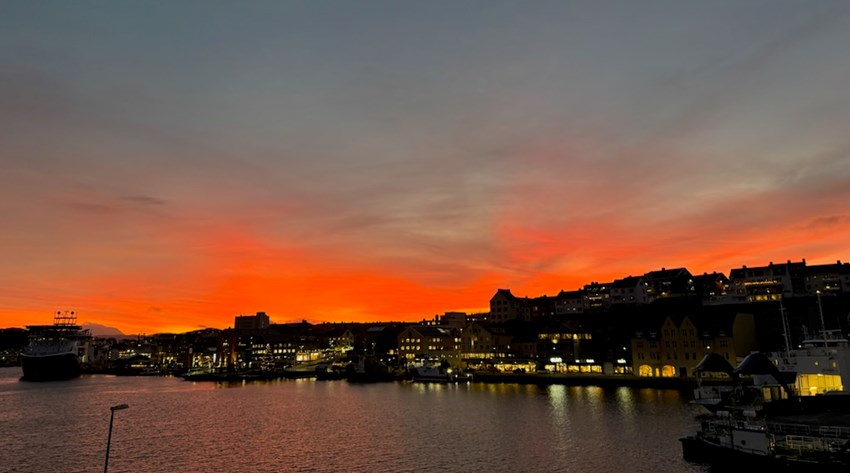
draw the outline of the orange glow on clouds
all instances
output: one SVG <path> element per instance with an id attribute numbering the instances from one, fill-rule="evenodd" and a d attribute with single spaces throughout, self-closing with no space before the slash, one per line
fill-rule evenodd
<path id="1" fill-rule="evenodd" d="M 608 282 L 620 277 L 666 267 L 683 265 L 695 273 L 727 270 L 744 264 L 755 265 L 784 260 L 786 248 L 809 247 L 815 238 L 822 249 L 816 258 L 806 258 L 809 264 L 835 262 L 834 252 L 850 239 L 850 232 L 842 228 L 792 227 L 782 233 L 776 228 L 768 228 L 771 237 L 766 240 L 760 232 L 751 232 L 696 248 L 687 247 L 687 234 L 697 227 L 685 227 L 660 240 L 647 233 L 645 243 L 637 244 L 609 225 L 586 225 L 577 237 L 553 231 L 549 233 L 508 225 L 503 229 L 503 268 L 497 265 L 456 279 L 448 278 L 436 285 L 430 276 L 417 273 L 417 267 L 401 267 L 378 261 L 371 264 L 352 250 L 273 245 L 239 231 L 218 231 L 188 246 L 185 255 L 153 268 L 124 267 L 101 274 L 79 274 L 71 278 L 46 275 L 31 283 L 30 293 L 20 289 L 13 293 L 18 304 L 7 304 L 0 312 L 3 327 L 49 322 L 55 309 L 72 308 L 78 312 L 79 321 L 114 326 L 127 333 L 181 332 L 204 327 L 224 328 L 232 325 L 234 316 L 266 311 L 274 322 L 306 321 L 419 321 L 452 310 L 487 307 L 489 299 L 497 288 L 510 287 L 517 296 L 555 295 L 560 290 L 574 290 L 592 281 Z M 790 253 L 789 258 L 796 260 L 810 255 Z"/>
<path id="2" fill-rule="evenodd" d="M 26 238 L 5 237 L 4 260 L 20 271 L 0 275 L 0 327 L 49 323 L 55 310 L 76 309 L 80 321 L 116 327 L 126 333 L 181 332 L 206 327 L 227 328 L 237 315 L 266 311 L 274 322 L 417 321 L 453 310 L 485 311 L 495 289 L 510 288 L 517 297 L 553 296 L 561 290 L 575 290 L 593 281 L 604 282 L 657 269 L 684 266 L 695 274 L 729 269 L 805 258 L 809 264 L 829 263 L 846 258 L 850 233 L 850 217 L 841 205 L 850 199 L 850 188 L 837 179 L 806 190 L 757 190 L 719 195 L 697 207 L 687 206 L 691 194 L 633 196 L 618 189 L 548 185 L 551 194 L 526 184 L 511 187 L 510 198 L 493 205 L 491 214 L 448 223 L 385 218 L 393 227 L 376 217 L 361 229 L 353 217 L 339 230 L 335 220 L 312 222 L 312 227 L 291 223 L 318 213 L 306 203 L 277 202 L 272 208 L 227 206 L 224 198 L 205 209 L 203 202 L 192 202 L 190 208 L 172 209 L 139 198 L 125 199 L 113 206 L 75 205 L 74 213 L 60 217 L 64 239 L 48 233 Z M 56 200 L 109 202 L 109 196 L 82 194 Z M 554 153 L 531 148 L 543 168 Z M 268 225 L 269 215 L 280 215 L 283 227 Z"/>

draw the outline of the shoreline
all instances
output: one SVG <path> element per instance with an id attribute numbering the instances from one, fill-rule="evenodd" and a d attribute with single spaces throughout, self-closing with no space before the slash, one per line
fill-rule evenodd
<path id="1" fill-rule="evenodd" d="M 471 381 L 458 381 L 458 383 L 507 384 L 531 384 L 544 386 L 549 385 L 616 387 L 626 387 L 692 390 L 698 385 L 697 379 L 676 377 L 641 377 L 630 375 L 574 374 L 507 373 L 495 373 L 473 372 Z M 333 377 L 323 377 L 314 372 L 289 370 L 284 372 L 254 373 L 207 373 L 187 376 L 176 374 L 162 374 L 158 376 L 178 376 L 188 381 L 211 382 L 219 382 L 266 381 L 276 379 L 305 379 L 313 378 L 321 381 L 346 380 L 345 376 Z M 399 375 L 381 382 L 411 381 L 411 377 Z M 139 376 L 140 374 L 105 372 L 98 373 L 89 372 L 83 374 L 108 374 L 128 376 Z"/>
<path id="2" fill-rule="evenodd" d="M 693 378 L 667 377 L 641 377 L 629 375 L 579 374 L 543 374 L 521 373 L 479 373 L 475 372 L 472 382 L 491 383 L 508 383 L 546 385 L 589 386 L 610 387 L 627 387 L 650 388 L 679 389 L 691 390 L 697 386 L 697 380 Z"/>
<path id="3" fill-rule="evenodd" d="M 700 384 L 696 378 L 668 377 L 641 377 L 629 375 L 581 374 L 519 373 L 502 373 L 474 372 L 470 381 L 461 381 L 457 383 L 508 384 L 531 384 L 543 386 L 551 385 L 617 387 L 672 389 L 691 391 Z M 177 373 L 147 373 L 110 370 L 84 370 L 82 375 L 107 375 L 127 377 L 140 376 L 145 377 L 156 376 L 163 377 L 172 376 L 195 382 L 239 382 L 266 381 L 278 379 L 314 379 L 321 381 L 347 380 L 344 376 L 325 377 L 309 371 L 299 371 L 289 370 L 282 372 L 259 373 L 255 372 L 206 373 L 202 375 L 188 376 Z M 412 381 L 409 376 L 397 376 L 381 382 Z M 727 384 L 729 381 L 704 379 L 702 385 Z"/>

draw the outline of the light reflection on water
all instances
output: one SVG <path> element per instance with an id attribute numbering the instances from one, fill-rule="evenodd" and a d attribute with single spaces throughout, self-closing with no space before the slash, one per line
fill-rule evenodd
<path id="1" fill-rule="evenodd" d="M 668 472 L 707 471 L 683 461 L 678 438 L 696 428 L 695 410 L 679 392 L 672 390 L 474 383 L 454 385 L 411 383 L 350 384 L 345 381 L 288 380 L 237 384 L 195 383 L 176 378 L 91 376 L 55 383 L 18 382 L 19 368 L 0 369 L 0 472 L 89 472 L 102 470 L 111 405 L 127 403 L 131 409 L 115 412 L 109 472 L 174 472 L 383 471 L 387 472 L 472 471 Z"/>

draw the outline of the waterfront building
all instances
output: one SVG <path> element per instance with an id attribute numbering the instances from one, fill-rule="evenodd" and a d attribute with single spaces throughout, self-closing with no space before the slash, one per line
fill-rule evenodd
<path id="1" fill-rule="evenodd" d="M 752 314 L 727 311 L 706 311 L 685 315 L 669 315 L 648 318 L 632 339 L 632 363 L 634 372 L 640 376 L 659 377 L 687 377 L 693 375 L 692 369 L 707 353 L 716 353 L 735 365 L 756 348 L 755 320 Z"/>
<path id="2" fill-rule="evenodd" d="M 189 332 L 185 334 L 184 342 L 180 346 L 180 351 L 177 358 L 179 365 L 188 368 L 200 368 L 209 369 L 217 366 L 218 358 L 217 349 L 221 336 L 222 330 L 211 328 L 207 328 Z"/>
<path id="3" fill-rule="evenodd" d="M 240 340 L 239 333 L 234 329 L 224 329 L 218 338 L 217 349 L 218 356 L 217 359 L 217 367 L 233 368 L 241 365 L 244 355 L 240 351 Z"/>
<path id="4" fill-rule="evenodd" d="M 541 364 L 549 371 L 560 373 L 603 373 L 603 359 L 595 352 L 593 344 L 593 333 L 575 321 L 565 322 L 551 323 L 541 327 L 537 332 L 537 339 L 539 343 L 539 352 Z"/>
<path id="5" fill-rule="evenodd" d="M 354 335 L 353 351 L 357 353 L 374 357 L 382 363 L 392 366 L 400 364 L 398 338 L 399 334 L 405 330 L 410 324 L 398 322 L 389 322 L 387 323 L 374 323 L 356 324 L 352 331 Z"/>
<path id="6" fill-rule="evenodd" d="M 525 331 L 522 333 L 518 333 L 511 339 L 508 356 L 518 360 L 523 360 L 536 366 L 541 354 L 540 350 L 541 344 L 536 333 L 532 331 Z"/>
<path id="7" fill-rule="evenodd" d="M 113 348 L 118 342 L 114 339 L 110 339 L 94 337 L 85 344 L 86 354 L 88 365 L 83 367 L 85 368 L 96 370 L 102 370 L 111 367 L 113 359 L 110 357 Z"/>
<path id="8" fill-rule="evenodd" d="M 354 334 L 349 324 L 322 324 L 315 327 L 319 331 L 318 336 L 322 338 L 319 342 L 319 346 L 325 346 L 337 355 L 341 355 L 352 349 L 354 341 Z"/>
<path id="9" fill-rule="evenodd" d="M 398 335 L 398 347 L 400 359 L 408 363 L 417 360 L 436 360 L 457 359 L 460 353 L 461 338 L 458 330 L 445 326 L 410 325 Z"/>
<path id="10" fill-rule="evenodd" d="M 152 363 L 158 367 L 166 371 L 171 370 L 178 369 L 180 347 L 183 342 L 183 335 L 171 333 L 154 334 L 151 338 L 153 346 L 151 357 Z"/>
<path id="11" fill-rule="evenodd" d="M 461 357 L 465 360 L 490 360 L 507 358 L 513 336 L 505 330 L 505 326 L 488 323 L 476 322 L 468 325 L 464 329 L 461 335 Z"/>

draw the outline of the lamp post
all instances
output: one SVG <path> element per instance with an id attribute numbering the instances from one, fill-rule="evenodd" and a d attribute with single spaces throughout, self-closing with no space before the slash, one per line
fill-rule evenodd
<path id="1" fill-rule="evenodd" d="M 118 404 L 120 405 L 111 406 L 110 408 L 111 412 L 107 443 L 105 460 L 104 469 L 104 473 L 107 473 L 108 468 L 109 456 L 111 441 L 114 413 L 117 410 L 121 410 L 129 408 L 128 404 Z"/>

